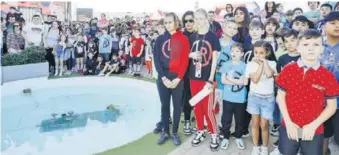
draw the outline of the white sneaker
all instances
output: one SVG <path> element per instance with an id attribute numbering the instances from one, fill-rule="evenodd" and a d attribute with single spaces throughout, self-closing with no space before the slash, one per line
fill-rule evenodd
<path id="1" fill-rule="evenodd" d="M 222 140 L 221 145 L 221 149 L 227 150 L 229 145 L 229 140 L 225 138 L 225 139 Z"/>
<path id="2" fill-rule="evenodd" d="M 55 72 L 54 76 L 58 76 L 58 70 L 55 70 Z"/>
<path id="3" fill-rule="evenodd" d="M 278 148 L 276 148 L 269 154 L 272 155 L 281 155 L 281 154 Z"/>
<path id="4" fill-rule="evenodd" d="M 269 155 L 268 152 L 268 147 L 261 147 L 261 154 L 259 155 Z"/>
<path id="5" fill-rule="evenodd" d="M 243 150 L 245 149 L 245 145 L 243 139 L 242 138 L 238 138 L 237 137 L 236 142 L 238 149 Z"/>
<path id="6" fill-rule="evenodd" d="M 104 76 L 104 73 L 99 73 L 98 76 Z"/>
<path id="7" fill-rule="evenodd" d="M 260 155 L 260 147 L 258 146 L 253 146 L 252 152 L 251 155 Z"/>
<path id="8" fill-rule="evenodd" d="M 63 74 L 63 72 L 61 70 L 59 73 L 60 78 Z"/>

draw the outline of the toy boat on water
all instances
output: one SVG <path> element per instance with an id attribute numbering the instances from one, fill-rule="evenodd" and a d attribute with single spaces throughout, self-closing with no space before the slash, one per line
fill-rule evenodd
<path id="1" fill-rule="evenodd" d="M 117 118 L 117 117 L 121 115 L 120 110 L 117 109 L 113 106 L 111 105 L 106 108 L 106 110 L 100 111 L 90 112 L 75 114 L 71 111 L 67 113 L 69 114 L 63 113 L 60 117 L 56 117 L 57 115 L 56 113 L 52 114 L 53 118 L 44 120 L 42 120 L 41 124 L 37 126 L 40 127 L 40 132 L 48 132 L 58 130 L 70 129 L 73 128 L 84 127 L 88 124 L 88 120 L 95 120 L 100 122 L 106 124 L 110 122 L 115 122 Z"/>

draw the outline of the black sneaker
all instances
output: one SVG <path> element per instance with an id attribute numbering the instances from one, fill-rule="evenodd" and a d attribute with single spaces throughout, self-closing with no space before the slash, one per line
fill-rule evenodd
<path id="1" fill-rule="evenodd" d="M 198 131 L 195 137 L 192 141 L 193 142 L 191 142 L 193 147 L 195 147 L 199 145 L 200 144 L 202 143 L 200 142 L 203 142 L 205 138 L 206 137 L 204 132 L 202 131 Z"/>
<path id="2" fill-rule="evenodd" d="M 230 137 L 235 138 L 236 136 L 235 137 L 235 132 L 234 132 L 230 134 Z"/>
<path id="3" fill-rule="evenodd" d="M 178 137 L 177 133 L 173 133 L 172 135 L 173 143 L 175 146 L 179 146 L 181 144 L 181 140 L 179 136 Z"/>
<path id="4" fill-rule="evenodd" d="M 161 134 L 158 140 L 157 139 L 157 144 L 160 145 L 165 143 L 169 138 L 169 134 L 165 132 L 161 133 Z"/>
<path id="5" fill-rule="evenodd" d="M 163 123 L 162 122 L 158 122 L 156 125 L 156 127 L 153 131 L 154 134 L 157 134 L 162 132 L 163 128 Z"/>
<path id="6" fill-rule="evenodd" d="M 188 120 L 186 120 L 184 126 L 183 130 L 185 135 L 191 135 L 192 133 L 191 126 L 190 125 L 190 121 Z"/>
<path id="7" fill-rule="evenodd" d="M 211 136 L 210 149 L 210 150 L 214 152 L 214 151 L 218 151 L 219 149 L 220 144 L 219 144 L 218 140 L 218 136 L 216 134 L 212 134 Z"/>
<path id="8" fill-rule="evenodd" d="M 250 135 L 248 130 L 244 131 L 243 130 L 242 137 L 249 137 Z"/>
<path id="9" fill-rule="evenodd" d="M 277 140 L 277 141 L 273 143 L 274 148 L 275 147 L 278 147 L 279 143 L 279 140 Z"/>
<path id="10" fill-rule="evenodd" d="M 279 135 L 279 131 L 280 125 L 274 124 L 270 132 L 271 135 L 275 137 L 278 137 Z"/>

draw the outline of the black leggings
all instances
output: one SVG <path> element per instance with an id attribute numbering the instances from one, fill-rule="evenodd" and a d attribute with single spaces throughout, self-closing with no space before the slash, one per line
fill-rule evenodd
<path id="1" fill-rule="evenodd" d="M 169 128 L 170 108 L 170 101 L 172 96 L 174 110 L 173 113 L 173 128 L 172 132 L 176 134 L 178 130 L 181 113 L 181 108 L 183 92 L 184 82 L 182 81 L 178 84 L 176 88 L 172 89 L 167 88 L 163 83 L 161 79 L 161 77 L 159 77 L 157 81 L 157 83 L 158 91 L 161 102 L 161 120 L 163 124 L 163 126 L 164 132 L 169 133 Z M 169 80 L 173 80 L 175 76 L 166 76 Z"/>
<path id="2" fill-rule="evenodd" d="M 55 57 L 53 53 L 52 54 L 53 48 L 46 48 L 46 53 L 45 57 L 49 64 L 49 69 L 51 69 L 51 67 L 55 67 Z"/>
<path id="3" fill-rule="evenodd" d="M 184 80 L 184 86 L 183 101 L 182 99 L 183 103 L 183 108 L 185 122 L 186 121 L 191 119 L 191 115 L 192 107 L 189 103 L 189 101 L 191 98 L 190 83 L 189 79 L 185 77 Z"/>

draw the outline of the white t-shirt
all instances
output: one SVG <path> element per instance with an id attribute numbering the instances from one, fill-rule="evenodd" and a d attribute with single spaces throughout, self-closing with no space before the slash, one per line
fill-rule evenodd
<path id="1" fill-rule="evenodd" d="M 256 85 L 254 82 L 251 82 L 250 87 L 250 91 L 251 91 L 258 94 L 266 95 L 273 94 L 274 92 L 274 79 L 273 77 L 269 78 L 267 78 L 263 70 L 263 75 L 261 75 L 260 79 Z M 246 78 L 250 78 L 250 74 L 257 72 L 259 65 L 256 63 L 252 61 L 248 63 L 246 67 L 245 76 Z M 271 69 L 274 70 L 275 74 L 277 73 L 276 68 L 276 62 L 272 61 L 268 61 L 268 63 Z"/>
<path id="2" fill-rule="evenodd" d="M 33 42 L 34 46 L 40 46 L 42 41 L 42 34 L 44 33 L 44 29 L 45 30 L 43 25 L 41 24 L 36 25 L 32 23 L 30 23 L 25 26 L 24 25 L 23 31 L 26 32 L 26 42 Z"/>

